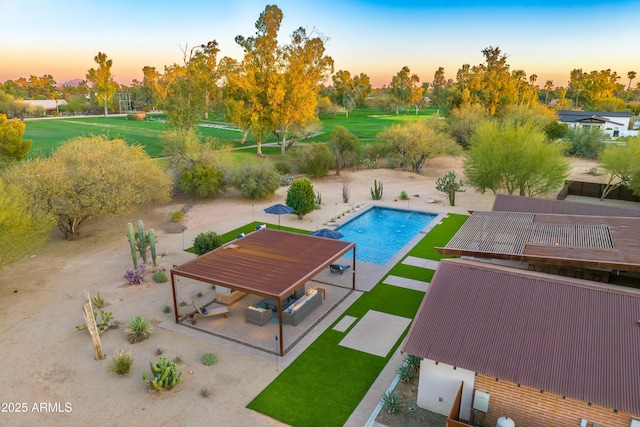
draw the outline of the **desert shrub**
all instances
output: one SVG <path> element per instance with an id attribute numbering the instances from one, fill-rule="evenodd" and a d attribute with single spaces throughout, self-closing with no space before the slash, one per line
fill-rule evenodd
<path id="1" fill-rule="evenodd" d="M 282 175 L 289 175 L 292 173 L 292 169 L 290 165 L 288 163 L 284 162 L 278 162 L 276 163 L 275 164 L 275 168 L 278 173 Z"/>
<path id="2" fill-rule="evenodd" d="M 569 149 L 568 154 L 577 156 L 582 158 L 597 159 L 604 146 L 602 141 L 608 138 L 599 128 L 571 128 L 566 133 L 565 137 L 569 143 Z"/>
<path id="3" fill-rule="evenodd" d="M 169 305 L 165 305 L 162 310 L 165 314 L 171 313 L 171 307 Z"/>
<path id="4" fill-rule="evenodd" d="M 179 178 L 179 185 L 186 194 L 201 198 L 209 198 L 218 196 L 220 193 L 225 191 L 226 187 L 224 172 L 214 166 L 202 164 L 198 164 L 182 172 Z"/>
<path id="5" fill-rule="evenodd" d="M 126 334 L 129 342 L 134 343 L 140 342 L 149 338 L 152 332 L 151 322 L 144 317 L 139 315 L 132 318 L 126 325 Z"/>
<path id="6" fill-rule="evenodd" d="M 168 281 L 168 278 L 165 272 L 161 270 L 157 270 L 153 275 L 153 278 L 154 282 L 159 283 L 164 283 Z"/>
<path id="7" fill-rule="evenodd" d="M 203 232 L 197 235 L 194 241 L 193 247 L 195 252 L 198 256 L 204 254 L 221 246 L 220 236 L 216 232 L 210 231 L 208 232 Z"/>
<path id="8" fill-rule="evenodd" d="M 217 357 L 214 353 L 208 352 L 203 355 L 202 360 L 204 365 L 209 366 L 214 365 L 217 361 Z"/>
<path id="9" fill-rule="evenodd" d="M 313 211 L 315 207 L 315 196 L 313 186 L 310 180 L 306 178 L 301 178 L 294 180 L 287 193 L 286 204 L 294 209 L 293 213 L 297 215 L 300 220 L 307 214 Z"/>
<path id="10" fill-rule="evenodd" d="M 314 143 L 297 151 L 297 155 L 300 168 L 303 173 L 315 178 L 327 176 L 329 171 L 335 166 L 335 156 L 327 145 L 319 143 Z"/>
<path id="11" fill-rule="evenodd" d="M 369 144 L 365 145 L 361 150 L 361 157 L 363 165 L 368 168 L 378 168 L 378 159 L 387 157 L 391 152 L 391 145 L 381 142 L 376 142 Z"/>
<path id="12" fill-rule="evenodd" d="M 281 180 L 280 182 L 281 186 L 286 186 L 290 185 L 293 181 L 294 179 L 292 175 L 288 174 L 289 175 L 283 175 L 281 176 Z"/>
<path id="13" fill-rule="evenodd" d="M 128 373 L 133 363 L 133 357 L 130 351 L 126 350 L 119 350 L 110 360 L 108 367 L 110 371 L 118 375 L 123 375 Z"/>
<path id="14" fill-rule="evenodd" d="M 150 362 L 151 377 L 147 376 L 147 372 L 143 372 L 143 380 L 148 387 L 158 390 L 164 389 L 167 390 L 172 388 L 181 382 L 182 378 L 182 372 L 178 372 L 178 365 L 164 357 L 159 357 L 157 363 Z"/>
<path id="15" fill-rule="evenodd" d="M 231 183 L 243 196 L 252 199 L 263 199 L 274 194 L 281 184 L 281 176 L 272 164 L 257 165 L 248 165 L 235 171 L 232 176 Z"/>
<path id="16" fill-rule="evenodd" d="M 402 200 L 408 200 L 409 198 L 409 197 L 406 191 L 404 191 L 404 190 L 400 192 L 399 199 Z"/>
<path id="17" fill-rule="evenodd" d="M 129 284 L 142 284 L 144 281 L 144 275 L 146 268 L 144 264 L 140 264 L 135 270 L 127 270 L 123 277 L 126 279 Z"/>
<path id="18" fill-rule="evenodd" d="M 184 214 L 182 211 L 178 210 L 171 213 L 171 221 L 175 222 L 179 222 L 184 218 Z"/>

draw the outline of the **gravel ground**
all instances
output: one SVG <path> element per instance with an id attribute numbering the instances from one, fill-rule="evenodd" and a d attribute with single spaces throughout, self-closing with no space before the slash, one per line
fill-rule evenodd
<path id="1" fill-rule="evenodd" d="M 416 403 L 418 387 L 417 386 L 418 378 L 416 374 L 409 383 L 399 381 L 393 390 L 400 395 L 403 405 L 402 409 L 394 414 L 390 414 L 383 408 L 375 419 L 378 424 L 390 427 L 444 427 L 446 424 L 446 417 L 418 407 Z"/>

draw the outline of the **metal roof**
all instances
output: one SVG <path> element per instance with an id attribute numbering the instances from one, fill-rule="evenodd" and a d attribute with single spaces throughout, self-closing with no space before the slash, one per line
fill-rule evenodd
<path id="1" fill-rule="evenodd" d="M 470 370 L 479 373 L 635 414 L 640 414 L 640 290 L 557 276 L 462 259 L 449 259 L 441 261 L 412 325 L 402 351 L 410 354 Z"/>
<path id="2" fill-rule="evenodd" d="M 546 199 L 502 194 L 498 194 L 494 200 L 493 211 L 516 212 L 541 213 L 556 214 L 582 215 L 601 216 L 640 217 L 640 207 L 637 209 L 606 205 L 599 203 L 586 203 L 563 200 Z"/>
<path id="3" fill-rule="evenodd" d="M 614 271 L 640 271 L 640 218 L 542 214 L 515 212 L 493 212 L 475 211 L 444 248 L 436 248 L 440 253 L 458 256 L 470 256 L 518 261 L 538 264 L 561 265 L 567 267 L 587 268 Z"/>
<path id="4" fill-rule="evenodd" d="M 572 117 L 578 117 L 593 116 L 593 115 L 605 117 L 617 117 L 630 118 L 633 114 L 629 112 L 612 112 L 594 111 L 572 110 L 558 110 L 557 113 L 559 117 L 567 116 Z"/>

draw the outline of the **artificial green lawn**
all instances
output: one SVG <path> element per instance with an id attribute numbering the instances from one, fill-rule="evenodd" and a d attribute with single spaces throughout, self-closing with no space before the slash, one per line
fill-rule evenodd
<path id="1" fill-rule="evenodd" d="M 252 409 L 293 426 L 342 426 L 353 412 L 406 335 L 408 328 L 399 338 L 388 355 L 384 358 L 337 345 L 348 332 L 337 332 L 330 327 L 317 338 L 308 348 L 246 407 Z M 413 319 L 424 296 L 423 292 L 383 284 L 384 277 L 370 292 L 366 292 L 343 313 L 361 319 L 370 309 Z M 406 255 L 438 260 L 443 257 L 432 247 L 445 245 L 468 217 L 463 215 L 451 214 L 435 227 Z M 430 281 L 434 270 L 402 265 L 401 261 L 387 273 L 417 280 Z"/>

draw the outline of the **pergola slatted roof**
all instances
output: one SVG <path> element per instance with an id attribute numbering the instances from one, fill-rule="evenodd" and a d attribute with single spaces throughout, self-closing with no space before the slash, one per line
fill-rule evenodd
<path id="1" fill-rule="evenodd" d="M 604 217 L 504 212 L 487 212 L 475 211 L 444 248 L 436 248 L 443 254 L 487 257 L 528 262 L 538 262 L 556 264 L 560 261 L 568 266 L 615 270 L 640 271 L 640 219 L 627 217 Z"/>
<path id="2" fill-rule="evenodd" d="M 279 301 L 280 323 L 280 333 L 282 337 L 282 300 L 299 288 L 329 265 L 353 249 L 353 285 L 355 289 L 355 243 L 271 229 L 263 229 L 254 232 L 183 264 L 171 269 L 171 278 L 173 290 L 175 321 L 179 323 L 176 304 L 175 276 L 180 276 L 240 291 L 273 299 Z M 281 355 L 283 351 L 281 338 Z"/>

